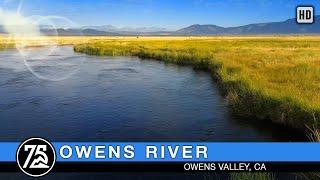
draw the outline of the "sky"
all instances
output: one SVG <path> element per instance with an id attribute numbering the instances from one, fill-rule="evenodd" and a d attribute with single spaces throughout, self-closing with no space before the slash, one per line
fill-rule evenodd
<path id="1" fill-rule="evenodd" d="M 71 20 L 80 26 L 95 25 L 113 25 L 119 27 L 162 27 L 170 30 L 174 30 L 194 24 L 211 24 L 228 27 L 243 25 L 254 23 L 267 22 L 283 21 L 290 18 L 295 18 L 296 5 L 314 5 L 316 14 L 320 14 L 317 10 L 320 9 L 320 0 L 24 0 L 21 6 L 21 15 L 27 16 L 37 15 L 46 16 L 52 15 L 65 17 Z M 1 9 L 14 11 L 19 8 L 20 0 L 0 0 L 0 5 Z"/>

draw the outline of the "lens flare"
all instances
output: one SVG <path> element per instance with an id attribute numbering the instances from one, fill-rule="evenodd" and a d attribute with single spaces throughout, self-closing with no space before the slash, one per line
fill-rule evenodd
<path id="1" fill-rule="evenodd" d="M 74 22 L 67 18 L 59 16 L 46 16 L 34 15 L 26 17 L 21 14 L 23 2 L 21 0 L 16 11 L 10 11 L 0 8 L 0 23 L 3 27 L 10 40 L 14 43 L 16 48 L 21 56 L 24 63 L 28 70 L 34 75 L 40 79 L 54 81 L 58 81 L 66 79 L 75 73 L 78 70 L 74 68 L 67 68 L 64 66 L 68 63 L 63 62 L 63 59 L 59 59 L 56 53 L 62 50 L 60 45 L 59 47 L 59 30 L 63 32 L 65 28 L 76 27 L 80 27 Z M 76 30 L 79 28 L 74 28 L 72 34 L 78 36 L 83 36 L 81 30 Z M 43 67 L 50 69 L 51 73 L 42 69 L 41 71 L 37 70 L 39 63 Z M 37 50 L 35 53 L 35 47 L 41 47 L 41 51 Z M 60 57 L 62 58 L 69 59 L 65 55 Z M 56 73 L 52 72 L 55 68 Z M 45 26 L 44 30 L 41 28 Z"/>

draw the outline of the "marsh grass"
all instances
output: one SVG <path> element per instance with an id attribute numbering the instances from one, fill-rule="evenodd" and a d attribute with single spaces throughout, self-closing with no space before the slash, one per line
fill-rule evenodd
<path id="1" fill-rule="evenodd" d="M 170 63 L 185 65 L 191 65 L 197 69 L 202 69 L 210 71 L 219 84 L 222 91 L 222 94 L 226 96 L 233 112 L 239 116 L 255 119 L 265 119 L 290 126 L 299 128 L 312 127 L 319 128 L 319 123 L 315 123 L 314 118 L 317 122 L 320 118 L 320 37 L 224 37 L 226 38 L 216 37 L 217 38 L 183 39 L 139 39 L 103 40 L 95 39 L 84 45 L 79 44 L 74 47 L 74 51 L 85 53 L 90 55 L 107 56 L 137 56 L 144 58 L 159 60 Z"/>
<path id="2" fill-rule="evenodd" d="M 0 44 L 0 50 L 6 49 L 8 48 L 12 48 L 15 46 L 12 44 L 6 44 L 2 43 L 4 44 Z"/>
<path id="3" fill-rule="evenodd" d="M 304 177 L 309 180 L 319 180 L 320 178 L 320 173 L 314 172 L 310 172 L 312 173 L 305 173 L 300 176 Z"/>
<path id="4" fill-rule="evenodd" d="M 320 130 L 316 127 L 320 126 L 317 124 L 319 123 L 315 117 L 314 118 L 314 125 L 312 127 L 306 126 L 309 131 L 308 136 L 311 142 L 320 142 Z"/>
<path id="5" fill-rule="evenodd" d="M 275 180 L 275 178 L 273 174 L 271 173 L 230 173 L 230 180 Z"/>

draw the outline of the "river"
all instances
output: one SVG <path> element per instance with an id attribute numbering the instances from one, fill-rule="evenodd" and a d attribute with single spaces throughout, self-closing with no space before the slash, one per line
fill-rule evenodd
<path id="1" fill-rule="evenodd" d="M 297 141 L 301 140 L 296 132 L 276 125 L 262 123 L 257 120 L 245 120 L 232 117 L 225 101 L 209 73 L 195 70 L 190 67 L 174 65 L 152 60 L 142 60 L 136 57 L 97 57 L 74 53 L 71 46 L 61 46 L 48 56 L 42 55 L 49 50 L 45 48 L 33 48 L 28 50 L 27 56 L 16 50 L 8 50 L 0 52 L 0 117 L 1 121 L 0 132 L 0 141 L 20 141 L 29 137 L 37 136 L 46 138 L 52 141 Z"/>

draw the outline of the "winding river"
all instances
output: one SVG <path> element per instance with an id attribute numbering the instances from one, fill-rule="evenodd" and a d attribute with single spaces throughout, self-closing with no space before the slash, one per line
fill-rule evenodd
<path id="1" fill-rule="evenodd" d="M 142 60 L 136 57 L 97 57 L 74 53 L 71 46 L 62 46 L 47 57 L 44 52 L 49 52 L 44 48 L 35 48 L 29 49 L 26 56 L 16 50 L 8 50 L 0 52 L 0 118 L 1 122 L 0 131 L 0 141 L 19 141 L 32 136 L 38 136 L 47 138 L 53 141 L 204 141 L 299 141 L 303 139 L 294 131 L 274 125 L 267 125 L 259 121 L 238 119 L 231 116 L 224 99 L 219 92 L 209 73 L 201 71 L 196 71 L 189 67 L 167 64 L 158 61 Z"/>

